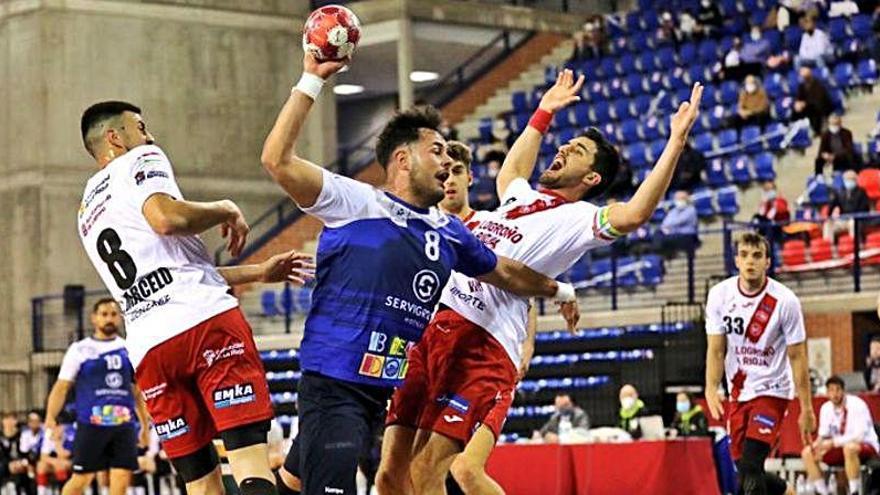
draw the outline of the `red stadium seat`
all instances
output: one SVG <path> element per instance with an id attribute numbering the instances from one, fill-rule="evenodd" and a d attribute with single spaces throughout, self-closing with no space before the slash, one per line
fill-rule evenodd
<path id="1" fill-rule="evenodd" d="M 880 232 L 873 232 L 868 234 L 865 242 L 865 249 L 868 250 L 876 249 L 880 249 Z M 880 254 L 879 254 L 868 257 L 865 261 L 866 264 L 880 264 Z"/>
<path id="2" fill-rule="evenodd" d="M 832 246 L 831 242 L 823 238 L 819 238 L 811 240 L 809 248 L 810 257 L 812 262 L 818 262 L 830 260 L 832 257 Z"/>
<path id="3" fill-rule="evenodd" d="M 838 238 L 837 243 L 837 247 L 838 257 L 843 258 L 847 257 L 852 255 L 854 251 L 854 238 L 847 234 L 843 234 Z"/>
<path id="4" fill-rule="evenodd" d="M 783 266 L 791 266 L 800 265 L 806 263 L 806 243 L 801 240 L 789 240 L 784 243 L 781 255 L 782 255 Z"/>
<path id="5" fill-rule="evenodd" d="M 865 190 L 866 193 L 871 200 L 876 201 L 880 198 L 880 170 L 876 169 L 865 169 L 859 173 L 857 182 L 860 187 Z"/>

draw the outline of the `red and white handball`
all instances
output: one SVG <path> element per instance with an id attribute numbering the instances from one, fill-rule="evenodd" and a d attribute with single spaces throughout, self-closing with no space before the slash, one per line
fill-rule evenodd
<path id="1" fill-rule="evenodd" d="M 349 9 L 339 5 L 328 5 L 313 11 L 306 21 L 303 33 L 303 50 L 312 53 L 319 61 L 335 61 L 343 59 L 351 55 L 355 49 L 361 37 L 361 28 L 359 18 Z"/>

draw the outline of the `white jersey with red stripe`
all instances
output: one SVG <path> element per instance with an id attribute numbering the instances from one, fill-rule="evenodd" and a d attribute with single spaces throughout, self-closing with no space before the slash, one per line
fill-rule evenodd
<path id="1" fill-rule="evenodd" d="M 725 373 L 732 400 L 745 402 L 760 396 L 766 396 L 790 399 L 794 398 L 794 388 L 790 363 L 787 356 L 787 347 L 806 340 L 803 316 L 800 303 L 796 295 L 781 283 L 768 277 L 764 287 L 754 295 L 746 295 L 741 289 L 738 275 L 718 283 L 710 290 L 706 306 L 706 334 L 711 335 L 726 335 Z"/>
<path id="2" fill-rule="evenodd" d="M 495 211 L 478 211 L 463 222 L 485 244 L 497 254 L 520 262 L 553 279 L 566 271 L 590 249 L 613 242 L 620 234 L 608 222 L 607 207 L 600 207 L 584 201 L 570 202 L 550 191 L 534 190 L 525 179 L 518 178 L 511 182 L 501 200 L 502 205 Z M 520 365 L 522 343 L 526 337 L 528 300 L 454 271 L 441 296 L 440 302 L 470 321 L 488 331 L 504 348 L 516 367 Z"/>
<path id="3" fill-rule="evenodd" d="M 126 325 L 126 345 L 132 365 L 136 368 L 148 350 L 214 316 L 237 306 L 239 301 L 231 295 L 230 288 L 214 266 L 201 239 L 194 235 L 159 235 L 150 227 L 141 209 L 147 199 L 157 193 L 166 194 L 178 200 L 184 199 L 175 180 L 171 164 L 162 150 L 155 145 L 143 145 L 135 148 L 113 160 L 88 181 L 78 215 L 78 230 L 88 255 L 106 286 L 122 309 Z"/>

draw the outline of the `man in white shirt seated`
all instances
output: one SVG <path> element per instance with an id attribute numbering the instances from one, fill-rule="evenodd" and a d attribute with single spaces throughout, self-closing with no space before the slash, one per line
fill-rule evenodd
<path id="1" fill-rule="evenodd" d="M 846 394 L 843 380 L 837 376 L 832 376 L 826 382 L 828 401 L 820 408 L 818 435 L 817 440 L 803 450 L 802 455 L 809 481 L 818 495 L 824 495 L 829 493 L 819 465 L 820 460 L 830 466 L 844 466 L 849 485 L 848 494 L 858 494 L 860 483 L 860 467 L 862 462 L 877 455 L 880 448 L 871 413 L 866 403 L 856 395 Z"/>
<path id="2" fill-rule="evenodd" d="M 804 32 L 801 38 L 798 54 L 795 60 L 796 66 L 808 65 L 818 67 L 826 67 L 828 62 L 833 55 L 833 48 L 827 34 L 822 30 L 817 28 L 815 19 L 808 15 L 803 18 L 803 26 Z"/>

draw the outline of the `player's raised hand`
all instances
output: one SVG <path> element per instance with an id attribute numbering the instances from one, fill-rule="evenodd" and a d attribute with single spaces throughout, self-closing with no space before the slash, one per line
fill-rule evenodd
<path id="1" fill-rule="evenodd" d="M 302 285 L 314 278 L 314 268 L 315 270 L 314 258 L 312 255 L 291 250 L 287 252 L 275 255 L 260 264 L 261 270 L 261 275 L 260 282 L 267 283 L 288 282 L 292 282 L 298 285 Z"/>
<path id="2" fill-rule="evenodd" d="M 699 82 L 694 84 L 691 95 L 690 100 L 686 102 L 682 102 L 677 111 L 671 118 L 671 138 L 679 139 L 683 141 L 687 139 L 688 135 L 696 120 L 699 114 L 699 109 L 703 92 L 703 85 Z"/>
<path id="3" fill-rule="evenodd" d="M 227 250 L 231 256 L 236 257 L 240 255 L 245 245 L 249 231 L 249 227 L 242 213 L 238 207 L 234 202 L 225 199 L 223 203 L 228 212 L 228 220 L 221 225 L 221 234 L 224 239 L 227 239 Z"/>
<path id="4" fill-rule="evenodd" d="M 705 396 L 711 417 L 715 420 L 721 420 L 723 417 L 723 405 L 720 397 L 716 389 L 713 389 L 708 386 L 705 392 Z"/>
<path id="5" fill-rule="evenodd" d="M 566 322 L 567 328 L 570 333 L 575 334 L 578 330 L 577 326 L 580 316 L 578 304 L 577 300 L 567 302 L 561 302 L 557 303 L 559 306 L 559 311 L 565 320 Z"/>
<path id="6" fill-rule="evenodd" d="M 349 64 L 351 60 L 350 56 L 338 61 L 321 61 L 314 57 L 314 56 L 310 51 L 306 50 L 304 55 L 303 62 L 304 71 L 315 75 L 325 80 L 331 76 L 342 70 L 345 66 Z"/>
<path id="7" fill-rule="evenodd" d="M 539 109 L 552 113 L 580 100 L 579 93 L 584 83 L 584 76 L 582 75 L 575 80 L 573 71 L 566 69 L 558 74 L 556 82 L 551 88 L 546 91 L 539 104 Z"/>

